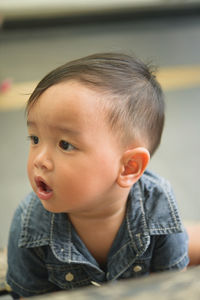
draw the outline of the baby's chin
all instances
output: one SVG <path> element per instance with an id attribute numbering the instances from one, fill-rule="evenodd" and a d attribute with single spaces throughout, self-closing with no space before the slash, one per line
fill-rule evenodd
<path id="1" fill-rule="evenodd" d="M 64 211 L 60 208 L 58 206 L 57 208 L 54 204 L 53 206 L 52 203 L 48 203 L 51 201 L 47 202 L 49 201 L 46 201 L 40 199 L 41 202 L 45 210 L 52 213 L 68 213 Z"/>

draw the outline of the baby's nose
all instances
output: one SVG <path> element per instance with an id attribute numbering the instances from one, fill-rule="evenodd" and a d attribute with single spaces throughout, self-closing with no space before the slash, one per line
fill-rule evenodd
<path id="1" fill-rule="evenodd" d="M 53 163 L 52 158 L 49 152 L 49 151 L 46 150 L 48 149 L 43 149 L 43 150 L 39 152 L 35 159 L 34 163 L 35 167 L 48 170 L 52 170 L 53 166 Z"/>

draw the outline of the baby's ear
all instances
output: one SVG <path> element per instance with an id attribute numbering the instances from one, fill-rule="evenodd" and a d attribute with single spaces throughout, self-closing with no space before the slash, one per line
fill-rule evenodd
<path id="1" fill-rule="evenodd" d="M 121 166 L 117 180 L 118 185 L 124 188 L 128 188 L 130 187 L 139 180 L 146 168 L 148 164 L 150 159 L 150 155 L 148 150 L 146 148 L 142 147 L 137 147 L 139 148 L 128 149 L 130 150 L 125 151 L 122 157 L 121 164 Z"/>

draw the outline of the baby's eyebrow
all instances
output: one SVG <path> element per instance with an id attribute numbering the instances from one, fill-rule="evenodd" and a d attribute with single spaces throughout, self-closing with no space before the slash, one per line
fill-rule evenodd
<path id="1" fill-rule="evenodd" d="M 32 121 L 28 120 L 27 121 L 27 127 L 31 127 L 36 126 L 36 123 Z"/>
<path id="2" fill-rule="evenodd" d="M 56 125 L 57 126 L 51 125 L 48 126 L 53 130 L 56 130 L 61 132 L 73 135 L 81 135 L 82 132 L 79 130 L 74 129 L 67 127 Z M 37 127 L 37 125 L 34 121 L 30 120 L 27 120 L 27 127 Z"/>
<path id="3" fill-rule="evenodd" d="M 66 133 L 74 135 L 80 135 L 81 133 L 81 131 L 68 127 L 60 126 L 50 126 L 52 129 L 60 131 L 64 133 Z"/>

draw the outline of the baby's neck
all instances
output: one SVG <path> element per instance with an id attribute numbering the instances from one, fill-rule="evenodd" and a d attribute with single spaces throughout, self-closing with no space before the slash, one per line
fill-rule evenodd
<path id="1" fill-rule="evenodd" d="M 100 265 L 105 265 L 107 261 L 107 257 L 110 249 L 120 227 L 124 218 L 126 210 L 126 202 L 116 210 L 110 211 L 105 211 L 101 213 L 97 214 L 92 217 L 92 215 L 86 217 L 86 215 L 77 216 L 75 215 L 68 215 L 79 236 L 86 246 L 89 251 Z"/>

